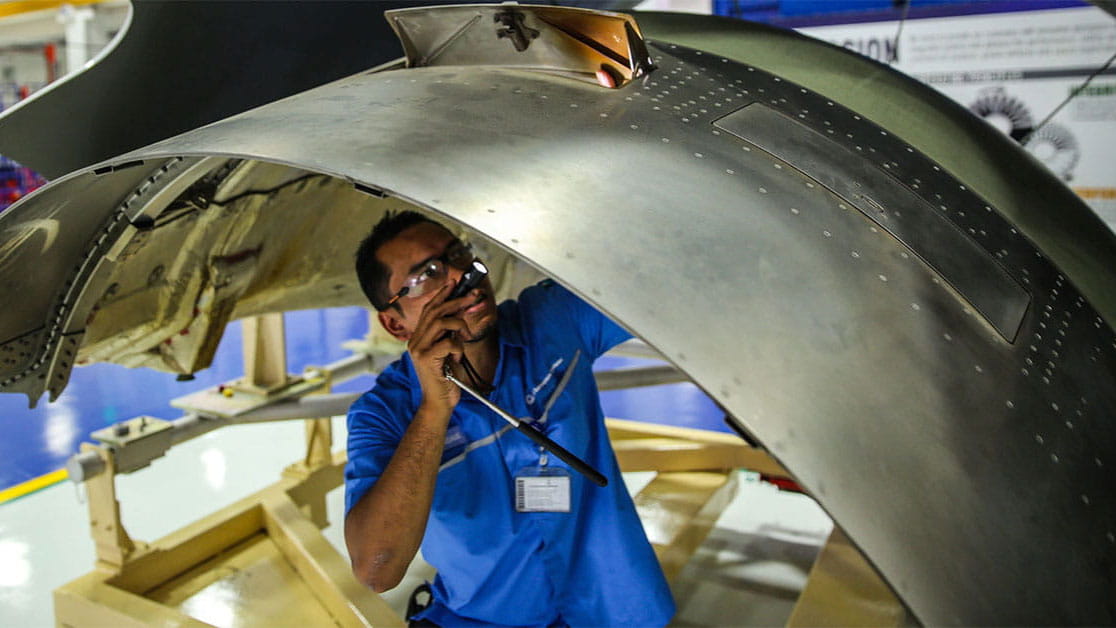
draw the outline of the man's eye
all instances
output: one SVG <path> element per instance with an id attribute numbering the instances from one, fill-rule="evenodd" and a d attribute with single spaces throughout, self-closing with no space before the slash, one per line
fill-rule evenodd
<path id="1" fill-rule="evenodd" d="M 441 269 L 440 264 L 432 263 L 423 270 L 417 277 L 418 281 L 424 281 L 428 279 L 435 278 L 441 274 Z"/>

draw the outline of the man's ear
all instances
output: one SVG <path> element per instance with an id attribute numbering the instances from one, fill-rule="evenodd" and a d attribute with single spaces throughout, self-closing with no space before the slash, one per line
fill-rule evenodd
<path id="1" fill-rule="evenodd" d="M 410 338 L 410 333 L 403 324 L 398 313 L 393 310 L 390 309 L 378 312 L 377 316 L 380 323 L 387 332 L 400 341 L 406 341 Z"/>

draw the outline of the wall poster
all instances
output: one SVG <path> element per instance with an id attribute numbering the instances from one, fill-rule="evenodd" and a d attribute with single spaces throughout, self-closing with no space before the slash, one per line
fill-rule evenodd
<path id="1" fill-rule="evenodd" d="M 1078 194 L 1116 231 L 1116 66 L 1102 72 L 1040 128 L 1036 128 L 1116 52 L 1116 19 L 1097 7 L 1072 8 L 909 20 L 901 26 L 895 21 L 802 28 L 798 31 L 840 45 L 885 63 L 938 89 L 1021 143 Z"/>

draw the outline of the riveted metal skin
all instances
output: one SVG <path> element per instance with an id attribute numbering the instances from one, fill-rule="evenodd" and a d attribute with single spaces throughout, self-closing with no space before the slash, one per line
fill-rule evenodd
<path id="1" fill-rule="evenodd" d="M 137 230 L 129 220 L 128 209 L 143 205 L 142 198 L 181 159 L 158 160 L 155 167 L 134 160 L 125 168 L 104 168 L 109 177 L 91 172 L 71 176 L 60 185 L 50 185 L 34 196 L 36 201 L 2 217 L 0 227 L 9 238 L 0 250 L 0 291 L 14 300 L 0 321 L 0 390 L 27 393 L 33 404 L 48 389 L 53 401 L 65 386 L 77 355 L 86 313 L 75 316 L 75 309 L 95 273 L 109 270 L 111 251 Z"/>
<path id="2" fill-rule="evenodd" d="M 1076 195 L 1027 152 L 1017 150 L 1016 142 L 933 89 L 869 58 L 787 30 L 733 19 L 668 13 L 644 13 L 637 16 L 646 37 L 695 48 L 771 72 L 858 113 L 892 135 L 906 140 L 946 172 L 964 181 L 967 189 L 981 196 L 1068 275 L 1110 324 L 1116 324 L 1116 284 L 1110 277 L 1116 261 L 1112 251 L 1113 231 L 1094 213 L 1086 208 Z M 952 190 L 937 191 L 948 198 Z"/>
<path id="3" fill-rule="evenodd" d="M 649 47 L 658 71 L 616 91 L 529 71 L 482 67 L 418 68 L 354 76 L 108 161 L 159 164 L 178 158 L 221 157 L 283 164 L 336 177 L 425 208 L 474 229 L 574 290 L 631 329 L 690 376 L 787 467 L 859 546 L 918 619 L 927 624 L 1106 624 L 1116 622 L 1116 475 L 1116 337 L 1089 295 L 1105 293 L 1096 278 L 1067 272 L 966 181 L 863 115 L 788 79 L 705 51 L 654 41 Z M 11 210 L 16 222 L 48 199 L 84 198 L 114 208 L 140 181 L 127 169 L 97 177 L 83 173 L 53 184 Z M 795 130 L 785 140 L 754 126 L 756 106 L 789 120 Z M 1113 259 L 1116 241 L 1093 235 L 1090 250 Z M 39 333 L 55 329 L 30 313 L 20 332 Z M 1046 209 L 1075 216 L 1088 211 L 1080 201 Z M 950 253 L 977 261 L 978 268 L 950 265 Z M 928 236 L 897 224 L 940 225 Z M 325 212 L 307 189 L 305 212 Z M 825 148 L 803 150 L 798 136 Z M 1078 292 L 1078 276 L 1092 292 Z"/>
<path id="4" fill-rule="evenodd" d="M 772 105 L 786 105 L 777 109 L 758 101 L 717 120 L 714 124 L 789 163 L 851 203 L 869 219 L 893 235 L 942 276 L 994 326 L 1009 343 L 1014 340 L 1030 301 L 1029 295 L 995 260 L 1008 254 L 1003 248 L 994 255 L 979 244 L 976 226 L 965 229 L 946 216 L 949 210 L 941 194 L 934 192 L 925 199 L 917 193 L 924 185 L 933 191 L 934 183 L 923 183 L 923 176 L 947 184 L 943 177 L 935 177 L 931 163 L 908 147 L 908 155 L 899 147 L 888 154 L 872 130 L 857 129 L 856 118 L 850 119 L 834 110 L 832 102 L 818 97 L 803 103 L 804 90 L 792 104 L 785 98 L 772 99 Z M 992 218 L 990 207 L 985 222 L 995 220 L 999 241 L 1007 242 L 1020 236 L 1006 236 L 1006 222 Z M 975 197 L 956 210 L 964 218 L 965 210 L 981 203 Z M 807 120 L 820 121 L 822 128 L 812 129 Z M 904 174 L 911 180 L 906 186 L 901 179 Z M 982 228 L 979 235 L 988 238 L 988 232 Z"/>

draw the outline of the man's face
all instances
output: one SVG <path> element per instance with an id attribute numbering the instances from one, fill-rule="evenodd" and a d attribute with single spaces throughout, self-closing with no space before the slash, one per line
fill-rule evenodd
<path id="1" fill-rule="evenodd" d="M 447 251 L 459 242 L 450 232 L 436 224 L 423 222 L 407 228 L 377 250 L 377 257 L 390 271 L 387 284 L 389 295 L 394 295 L 403 287 L 408 278 L 422 272 L 433 261 L 444 257 Z M 460 281 L 463 271 L 450 264 L 444 264 L 447 273 L 443 280 L 427 279 L 428 285 L 420 296 L 403 296 L 395 302 L 401 310 L 389 308 L 379 314 L 379 319 L 387 331 L 400 340 L 407 340 L 414 331 L 423 309 L 431 300 L 444 295 L 438 295 L 438 288 L 452 280 L 455 284 Z M 494 328 L 496 320 L 496 307 L 491 283 L 487 276 L 477 288 L 469 292 L 464 302 L 466 306 L 456 315 L 465 321 L 469 334 L 463 340 L 470 342 L 478 341 L 488 335 Z"/>

